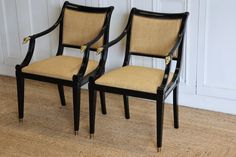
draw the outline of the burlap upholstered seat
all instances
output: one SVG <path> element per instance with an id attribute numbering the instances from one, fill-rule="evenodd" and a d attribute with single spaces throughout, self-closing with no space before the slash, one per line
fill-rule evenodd
<path id="1" fill-rule="evenodd" d="M 164 71 L 159 69 L 150 68 L 138 66 L 127 66 L 120 68 L 107 73 L 98 79 L 97 79 L 95 83 L 101 85 L 110 86 L 114 87 L 127 89 L 152 93 L 156 93 L 158 85 L 159 86 L 160 85 L 164 75 Z"/>
<path id="2" fill-rule="evenodd" d="M 55 56 L 44 60 L 38 61 L 27 66 L 22 69 L 23 72 L 28 73 L 39 75 L 46 76 L 54 78 L 58 78 L 72 81 L 72 77 L 77 74 L 82 62 L 82 58 L 69 56 Z M 93 71 L 97 67 L 98 63 L 98 62 L 91 60 L 88 63 L 88 65 L 85 74 L 86 75 Z"/>

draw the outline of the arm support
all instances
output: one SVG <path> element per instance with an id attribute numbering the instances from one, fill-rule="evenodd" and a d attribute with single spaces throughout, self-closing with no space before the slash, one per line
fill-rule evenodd
<path id="1" fill-rule="evenodd" d="M 58 19 L 55 24 L 46 30 L 42 32 L 29 36 L 25 38 L 24 39 L 25 42 L 27 42 L 27 41 L 32 39 L 32 38 L 36 39 L 37 38 L 45 35 L 51 32 L 60 24 L 62 17 L 62 13 L 61 13 Z"/>
<path id="2" fill-rule="evenodd" d="M 106 35 L 107 31 L 109 31 L 110 22 L 110 18 L 113 10 L 114 8 L 115 7 L 110 7 L 110 9 L 108 13 L 107 14 L 105 22 L 103 27 L 99 34 L 92 40 L 85 45 L 84 46 L 85 49 L 83 50 L 85 51 L 82 63 L 78 73 L 77 72 L 77 76 L 76 76 L 78 79 L 83 77 L 86 71 L 87 66 L 88 64 L 90 51 L 90 47 L 98 41 L 104 34 Z M 103 59 L 104 61 L 106 57 L 106 53 L 103 53 L 101 56 L 101 57 L 98 67 L 96 68 L 98 72 L 100 68 L 104 66 L 102 66 Z M 102 48 L 101 53 L 103 50 Z M 108 36 L 109 34 L 109 33 L 107 34 Z M 106 51 L 107 50 L 103 51 L 106 52 Z M 99 54 L 98 52 L 97 54 Z"/>
<path id="3" fill-rule="evenodd" d="M 89 59 L 89 55 L 90 47 L 98 41 L 104 34 L 106 29 L 107 29 L 107 25 L 104 25 L 102 29 L 96 37 L 86 44 L 82 46 L 81 47 L 81 51 L 82 53 L 85 52 L 83 58 L 81 66 L 77 74 L 78 78 L 79 78 L 83 77 L 86 71 L 86 70 L 88 63 Z"/>
<path id="4" fill-rule="evenodd" d="M 171 50 L 165 58 L 165 63 L 166 65 L 163 78 L 160 88 L 165 92 L 166 91 L 168 87 L 167 85 L 169 77 L 171 67 L 171 63 L 172 61 L 173 55 L 177 48 L 179 48 L 179 47 L 181 43 L 182 41 L 183 43 L 183 33 L 181 33 L 178 37 L 178 38 L 175 44 Z M 172 82 L 176 80 L 178 78 L 174 79 L 173 77 Z M 176 76 L 176 72 L 175 70 L 175 74 Z"/>
<path id="5" fill-rule="evenodd" d="M 49 33 L 55 29 L 60 23 L 62 17 L 62 13 L 58 19 L 55 24 L 48 29 L 42 32 L 29 36 L 25 38 L 24 38 L 23 42 L 24 44 L 28 42 L 29 41 L 30 41 L 28 49 L 26 56 L 23 61 L 20 65 L 20 68 L 22 68 L 28 65 L 30 62 L 32 58 L 34 51 L 35 46 L 35 42 L 36 38 L 43 36 Z"/>
<path id="6" fill-rule="evenodd" d="M 103 28 L 102 29 L 96 37 L 86 44 L 82 46 L 81 45 L 80 51 L 81 49 L 81 53 L 85 52 L 87 48 L 89 48 L 99 40 L 103 35 L 104 34 L 107 27 L 108 26 L 103 26 Z"/>
<path id="7" fill-rule="evenodd" d="M 131 26 L 131 24 L 130 19 L 127 25 L 121 34 L 115 39 L 108 43 L 97 49 L 97 54 L 99 54 L 105 49 L 107 49 L 112 46 L 119 42 L 127 33 Z"/>
<path id="8" fill-rule="evenodd" d="M 97 49 L 97 54 L 99 54 L 105 49 L 107 49 L 112 46 L 119 42 L 123 37 L 124 39 L 124 37 L 127 33 L 129 29 L 130 31 L 132 20 L 132 14 L 135 10 L 135 9 L 134 7 L 131 11 L 128 21 L 128 22 L 125 28 L 121 34 L 115 39 L 108 43 Z"/>

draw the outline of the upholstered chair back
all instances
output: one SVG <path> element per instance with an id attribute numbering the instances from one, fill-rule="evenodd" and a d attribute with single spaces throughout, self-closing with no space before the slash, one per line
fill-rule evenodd
<path id="1" fill-rule="evenodd" d="M 81 46 L 86 44 L 97 36 L 102 29 L 103 26 L 106 18 L 106 12 L 104 13 L 96 13 L 80 11 L 67 8 L 66 8 L 64 13 L 63 26 L 63 35 L 62 40 L 63 44 L 78 46 Z M 98 42 L 93 45 L 92 44 L 92 48 L 97 48 L 103 45 L 103 36 Z"/>
<path id="2" fill-rule="evenodd" d="M 167 19 L 161 18 L 147 17 L 136 15 L 134 15 L 132 21 L 130 44 L 130 52 L 140 53 L 149 55 L 158 56 L 166 56 L 174 45 L 177 39 L 181 24 L 182 19 Z M 177 54 L 175 52 L 175 58 Z"/>

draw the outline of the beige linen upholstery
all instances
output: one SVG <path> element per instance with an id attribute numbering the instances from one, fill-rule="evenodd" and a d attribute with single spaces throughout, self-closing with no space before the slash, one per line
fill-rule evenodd
<path id="1" fill-rule="evenodd" d="M 156 93 L 157 89 L 157 87 L 161 85 L 163 79 L 164 73 L 164 71 L 159 69 L 150 68 L 138 66 L 126 66 L 106 73 L 98 79 L 96 80 L 96 84 L 108 86 L 120 88 L 133 90 L 147 92 L 152 93 Z M 169 81 L 170 81 L 173 75 L 171 74 L 170 78 L 169 76 Z"/>
<path id="2" fill-rule="evenodd" d="M 136 15 L 134 15 L 132 23 L 131 40 L 130 51 L 140 53 L 152 55 L 166 56 L 174 45 L 176 41 L 177 37 L 180 27 L 181 23 L 181 19 L 161 19 L 149 18 Z"/>
<path id="3" fill-rule="evenodd" d="M 70 9 L 66 8 L 68 9 L 65 9 L 64 17 L 63 30 L 63 44 L 75 45 L 76 46 L 81 46 L 86 44 L 97 36 L 102 29 L 103 26 L 105 21 L 106 15 L 106 13 L 92 13 L 77 11 Z M 103 36 L 99 41 L 92 46 L 93 48 L 97 48 L 101 46 L 102 46 L 103 40 Z"/>
<path id="4" fill-rule="evenodd" d="M 51 58 L 40 61 L 35 62 L 27 66 L 22 69 L 23 72 L 28 73 L 40 75 L 45 76 L 62 79 L 68 80 L 72 80 L 73 75 L 78 73 L 79 70 L 82 62 L 82 58 L 75 57 L 69 56 L 54 56 L 56 57 L 51 57 Z M 87 67 L 85 74 L 85 75 L 90 73 L 91 72 L 96 68 L 98 64 L 96 61 L 90 60 Z"/>

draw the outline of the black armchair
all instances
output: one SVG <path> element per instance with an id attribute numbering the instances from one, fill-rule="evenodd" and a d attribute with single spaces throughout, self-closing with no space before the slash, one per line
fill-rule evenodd
<path id="1" fill-rule="evenodd" d="M 164 113 L 164 102 L 168 95 L 173 91 L 174 121 L 174 127 L 179 128 L 178 117 L 178 92 L 180 76 L 181 64 L 184 40 L 185 28 L 187 19 L 189 12 L 174 14 L 158 13 L 145 11 L 134 8 L 132 10 L 126 27 L 119 37 L 98 49 L 99 52 L 104 49 L 106 50 L 111 46 L 119 42 L 122 38 L 126 36 L 126 49 L 123 67 L 111 71 L 106 73 L 100 77 L 91 77 L 89 81 L 90 118 L 90 133 L 92 137 L 95 132 L 95 122 L 96 100 L 96 91 L 114 93 L 123 95 L 125 115 L 126 119 L 130 119 L 128 96 L 130 96 L 154 100 L 156 101 L 156 113 L 157 145 L 158 151 L 160 151 L 162 146 L 163 119 Z M 165 70 L 129 65 L 130 57 L 133 55 L 160 58 L 165 59 Z M 176 60 L 177 64 L 174 74 L 170 72 L 172 60 Z M 106 110 L 104 101 L 103 107 L 104 106 L 103 110 Z"/>
<path id="2" fill-rule="evenodd" d="M 24 79 L 30 79 L 37 80 L 57 84 L 62 106 L 66 105 L 63 86 L 69 86 L 73 88 L 73 99 L 74 121 L 74 129 L 75 135 L 77 134 L 79 129 L 80 109 L 80 98 L 81 86 L 87 83 L 90 76 L 99 76 L 104 72 L 106 57 L 107 59 L 107 51 L 103 51 L 99 62 L 89 60 L 89 56 L 92 50 L 95 52 L 98 47 L 108 43 L 109 37 L 110 18 L 114 7 L 98 8 L 92 7 L 88 7 L 70 3 L 66 1 L 63 6 L 59 18 L 53 26 L 43 32 L 26 37 L 23 42 L 26 43 L 29 41 L 29 46 L 27 54 L 22 63 L 16 66 L 17 91 L 18 99 L 18 106 L 19 120 L 22 121 L 24 116 Z M 59 33 L 59 44 L 56 56 L 51 57 L 47 59 L 31 63 L 30 64 L 34 51 L 36 39 L 49 33 L 54 30 L 58 26 L 60 26 Z M 83 58 L 68 56 L 63 55 L 64 47 L 67 47 L 79 49 L 83 54 Z M 103 93 L 101 93 L 101 98 L 103 98 Z"/>

